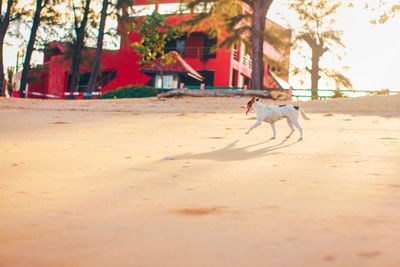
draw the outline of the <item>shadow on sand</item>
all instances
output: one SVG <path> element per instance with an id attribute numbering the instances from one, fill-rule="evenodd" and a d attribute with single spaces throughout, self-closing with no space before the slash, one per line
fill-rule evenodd
<path id="1" fill-rule="evenodd" d="M 257 149 L 257 147 L 265 144 L 272 140 L 270 140 L 258 143 L 251 145 L 241 147 L 237 146 L 238 140 L 231 143 L 222 148 L 202 153 L 188 153 L 172 156 L 178 160 L 195 159 L 205 159 L 219 161 L 235 161 L 252 159 L 279 153 L 278 151 L 282 149 L 293 145 L 299 142 L 300 140 L 290 143 L 286 144 L 287 140 L 285 138 L 281 143 L 273 145 L 267 146 L 263 146 Z M 250 148 L 256 148 L 255 150 L 250 150 Z"/>

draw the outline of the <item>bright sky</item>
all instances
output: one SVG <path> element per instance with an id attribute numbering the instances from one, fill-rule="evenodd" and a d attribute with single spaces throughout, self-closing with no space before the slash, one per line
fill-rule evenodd
<path id="1" fill-rule="evenodd" d="M 346 46 L 345 51 L 347 55 L 344 56 L 342 62 L 336 58 L 326 60 L 321 62 L 331 66 L 349 66 L 350 68 L 346 75 L 352 80 L 353 88 L 357 90 L 378 90 L 388 88 L 392 90 L 400 90 L 400 85 L 398 79 L 400 75 L 400 36 L 399 32 L 400 26 L 400 14 L 396 17 L 383 24 L 372 25 L 369 21 L 379 16 L 382 12 L 375 13 L 364 9 L 363 1 L 352 1 L 356 2 L 354 8 L 341 8 L 338 13 L 337 19 L 337 29 L 343 30 L 343 42 Z M 268 17 L 284 26 L 285 24 L 282 15 L 291 23 L 295 23 L 295 17 L 287 17 L 289 13 L 285 5 L 286 1 L 274 1 L 268 13 Z M 304 57 L 291 53 L 291 61 L 294 63 L 299 62 L 304 64 Z M 308 84 L 301 86 L 295 77 L 290 77 L 290 81 L 295 88 L 302 88 Z M 319 83 L 321 88 L 325 87 L 334 88 L 335 85 L 325 85 L 323 81 Z M 308 50 L 302 53 L 307 54 Z M 374 0 L 375 3 L 379 1 Z"/>
<path id="2" fill-rule="evenodd" d="M 344 8 L 339 11 L 337 19 L 337 28 L 344 31 L 343 40 L 346 46 L 345 50 L 346 54 L 341 62 L 335 58 L 326 60 L 321 63 L 338 67 L 349 65 L 350 69 L 346 75 L 351 78 L 354 88 L 360 90 L 378 90 L 388 88 L 392 90 L 400 90 L 398 79 L 400 75 L 400 37 L 399 31 L 400 27 L 400 14 L 383 25 L 372 25 L 369 21 L 378 15 L 364 9 L 359 0 L 354 9 Z M 272 20 L 285 26 L 282 16 L 294 23 L 295 17 L 290 14 L 285 5 L 286 1 L 275 0 L 272 5 L 267 16 Z M 17 44 L 15 43 L 10 46 L 5 46 L 3 52 L 5 67 L 16 65 Z M 294 53 L 291 54 L 291 59 L 293 63 L 299 62 L 304 64 L 304 59 L 302 55 L 307 55 L 308 51 L 304 51 L 301 55 Z M 290 83 L 296 88 L 305 88 L 308 84 L 308 78 L 303 86 L 295 77 L 290 77 Z M 42 56 L 36 54 L 32 61 L 38 63 L 42 63 Z M 335 84 L 325 84 L 323 80 L 319 87 L 334 88 Z M 25 37 L 27 41 L 29 37 L 28 32 Z"/>

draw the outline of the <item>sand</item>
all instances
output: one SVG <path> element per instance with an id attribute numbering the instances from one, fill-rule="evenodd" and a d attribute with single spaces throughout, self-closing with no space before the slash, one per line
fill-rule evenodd
<path id="1" fill-rule="evenodd" d="M 285 121 L 277 122 L 277 139 L 269 140 L 272 134 L 270 126 L 266 124 L 255 129 L 248 135 L 243 134 L 254 121 L 255 113 L 244 116 L 246 98 L 212 98 L 81 100 L 0 99 L 0 266 L 264 266 L 400 266 L 400 95 L 392 95 L 295 103 L 304 108 L 311 120 L 300 120 L 304 130 L 304 140 L 298 143 L 298 131 L 286 142 L 285 137 L 289 130 Z M 290 103 L 261 100 L 271 104 Z"/>

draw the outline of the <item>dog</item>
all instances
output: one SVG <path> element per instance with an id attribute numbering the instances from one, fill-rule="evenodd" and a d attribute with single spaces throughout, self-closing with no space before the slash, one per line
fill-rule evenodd
<path id="1" fill-rule="evenodd" d="M 265 105 L 259 102 L 259 99 L 255 99 L 255 96 L 247 103 L 247 107 L 246 116 L 252 107 L 255 111 L 257 115 L 257 119 L 256 123 L 251 126 L 245 134 L 249 134 L 250 131 L 261 124 L 263 121 L 271 124 L 273 135 L 271 139 L 275 139 L 276 135 L 275 122 L 280 120 L 286 118 L 288 125 L 291 130 L 290 134 L 285 138 L 289 139 L 295 130 L 293 125 L 298 129 L 300 133 L 300 137 L 299 141 L 303 139 L 303 132 L 298 120 L 300 112 L 302 117 L 306 120 L 311 120 L 306 115 L 303 109 L 298 106 L 294 106 L 290 104 L 286 105 L 275 106 Z"/>

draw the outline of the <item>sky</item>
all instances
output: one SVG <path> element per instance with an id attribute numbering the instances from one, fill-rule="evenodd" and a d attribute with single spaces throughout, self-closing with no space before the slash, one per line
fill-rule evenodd
<path id="1" fill-rule="evenodd" d="M 349 66 L 351 68 L 345 73 L 352 81 L 354 90 L 375 90 L 388 89 L 400 91 L 400 85 L 398 79 L 400 76 L 400 70 L 399 66 L 400 60 L 400 14 L 383 24 L 374 25 L 369 22 L 373 19 L 378 18 L 382 11 L 371 11 L 364 8 L 364 1 L 354 1 L 354 8 L 346 8 L 346 5 L 339 9 L 337 14 L 335 27 L 339 30 L 343 30 L 343 36 L 342 40 L 346 47 L 343 51 L 347 53 L 340 61 L 336 58 L 328 58 L 320 62 L 333 67 Z M 284 26 L 287 20 L 292 24 L 296 24 L 296 17 L 291 15 L 286 5 L 287 1 L 274 1 L 270 8 L 267 17 Z M 307 55 L 310 51 L 304 51 L 299 55 L 295 53 L 291 53 L 291 60 L 293 64 L 304 64 L 304 60 L 303 55 Z M 290 77 L 289 82 L 296 88 L 304 88 L 308 84 L 301 85 L 298 78 Z M 321 80 L 319 88 L 336 88 L 330 83 L 325 83 Z M 281 18 L 285 15 L 285 19 Z M 379 2 L 376 0 L 372 2 Z"/>
<path id="2" fill-rule="evenodd" d="M 338 29 L 343 30 L 343 43 L 347 46 L 343 51 L 347 54 L 342 56 L 342 60 L 335 58 L 325 58 L 320 63 L 331 67 L 340 68 L 343 66 L 350 66 L 349 70 L 345 74 L 352 80 L 354 90 L 375 90 L 388 89 L 400 91 L 400 86 L 398 80 L 400 73 L 399 62 L 400 64 L 400 34 L 398 29 L 400 29 L 400 14 L 396 17 L 391 19 L 383 25 L 380 24 L 374 25 L 370 23 L 371 19 L 377 18 L 380 13 L 372 12 L 363 8 L 362 1 L 355 1 L 355 8 L 342 8 L 338 11 L 336 27 Z M 288 1 L 275 0 L 271 6 L 269 11 L 267 17 L 285 27 L 287 22 L 296 25 L 296 17 L 288 9 L 286 5 Z M 16 65 L 16 60 L 18 44 L 13 41 L 10 46 L 6 45 L 3 52 L 5 67 Z M 289 76 L 289 82 L 296 88 L 307 88 L 309 85 L 307 77 L 300 77 Z M 305 63 L 304 56 L 308 55 L 309 51 L 307 49 L 298 53 L 291 53 L 291 59 L 292 63 L 297 65 Z M 320 88 L 335 88 L 334 84 L 328 81 L 320 81 Z M 34 54 L 32 62 L 38 64 L 42 63 L 43 57 L 39 54 Z M 26 41 L 29 37 L 29 33 L 25 33 Z M 303 84 L 299 83 L 301 79 L 307 81 Z"/>

